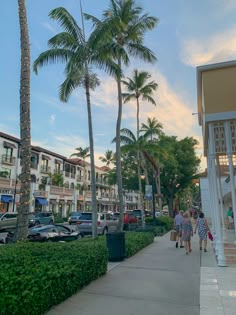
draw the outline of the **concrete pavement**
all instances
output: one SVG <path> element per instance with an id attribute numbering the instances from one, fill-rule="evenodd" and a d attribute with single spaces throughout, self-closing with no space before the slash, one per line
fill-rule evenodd
<path id="1" fill-rule="evenodd" d="M 170 241 L 169 233 L 160 238 L 156 238 L 154 243 L 144 249 L 134 256 L 120 263 L 109 263 L 109 270 L 106 275 L 95 281 L 64 302 L 57 306 L 47 313 L 47 315 L 121 315 L 151 315 L 155 314 L 182 315 L 200 315 L 200 252 L 198 246 L 198 237 L 193 237 L 193 252 L 189 255 L 185 255 L 185 249 L 175 248 L 175 242 Z"/>

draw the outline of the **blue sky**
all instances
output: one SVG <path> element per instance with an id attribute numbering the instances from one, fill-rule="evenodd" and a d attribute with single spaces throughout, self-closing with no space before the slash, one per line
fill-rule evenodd
<path id="1" fill-rule="evenodd" d="M 197 154 L 201 157 L 202 151 L 201 129 L 198 125 L 197 116 L 191 114 L 197 110 L 196 84 L 196 66 L 206 64 L 235 59 L 236 51 L 236 0 L 231 0 L 137 0 L 137 4 L 141 5 L 145 11 L 159 18 L 159 25 L 145 36 L 145 44 L 157 54 L 158 62 L 154 65 L 149 65 L 134 59 L 129 68 L 125 70 L 125 76 L 131 76 L 134 69 L 148 71 L 159 86 L 155 95 L 156 107 L 147 103 L 141 103 L 140 120 L 145 123 L 148 117 L 155 117 L 163 123 L 165 133 L 169 135 L 177 135 L 180 139 L 187 136 L 192 136 L 201 141 L 197 149 Z M 50 65 L 39 71 L 38 77 L 32 72 L 31 79 L 31 126 L 32 143 L 69 157 L 76 147 L 84 147 L 89 146 L 85 94 L 83 89 L 76 90 L 67 104 L 60 103 L 58 96 L 58 88 L 64 79 L 63 65 Z M 0 86 L 1 102 L 0 131 L 19 137 L 19 94 L 20 60 L 19 26 L 17 0 L 1 1 L 0 7 L 1 39 L 0 62 Z M 93 117 L 95 156 L 99 166 L 98 157 L 104 154 L 106 150 L 115 148 L 111 141 L 115 134 L 115 129 L 117 114 L 117 94 L 116 85 L 112 78 L 104 73 L 98 72 L 102 83 L 92 94 L 92 113 Z M 40 53 L 47 49 L 47 40 L 62 30 L 58 24 L 48 18 L 48 13 L 55 8 L 63 5 L 81 24 L 79 0 L 27 0 L 27 8 L 30 36 L 32 64 Z M 104 9 L 108 7 L 109 0 L 82 0 L 84 12 L 100 17 Z M 135 103 L 124 104 L 122 126 L 135 131 L 136 115 Z M 87 24 L 86 28 L 89 33 L 91 25 Z"/>

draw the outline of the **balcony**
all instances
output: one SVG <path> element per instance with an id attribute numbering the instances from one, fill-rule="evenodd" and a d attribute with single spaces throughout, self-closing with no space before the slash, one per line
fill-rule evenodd
<path id="1" fill-rule="evenodd" d="M 50 194 L 63 196 L 65 195 L 69 196 L 73 196 L 74 190 L 72 189 L 67 188 L 63 187 L 60 187 L 51 185 L 50 188 Z"/>
<path id="2" fill-rule="evenodd" d="M 9 155 L 2 155 L 2 164 L 11 165 L 11 166 L 15 166 L 16 160 L 16 158 Z"/>
<path id="3" fill-rule="evenodd" d="M 75 179 L 75 174 L 73 173 L 71 173 L 71 178 Z"/>
<path id="4" fill-rule="evenodd" d="M 84 180 L 84 176 L 80 175 L 77 175 L 76 180 L 79 182 L 83 182 Z"/>
<path id="5" fill-rule="evenodd" d="M 51 171 L 51 167 L 45 166 L 41 166 L 40 170 L 42 174 L 43 173 L 50 173 Z"/>

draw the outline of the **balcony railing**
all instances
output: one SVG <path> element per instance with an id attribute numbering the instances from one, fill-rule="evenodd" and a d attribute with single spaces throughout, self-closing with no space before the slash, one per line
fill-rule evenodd
<path id="1" fill-rule="evenodd" d="M 2 155 L 2 164 L 13 165 L 14 167 L 16 160 L 16 158 L 9 155 Z"/>
<path id="2" fill-rule="evenodd" d="M 60 196 L 64 195 L 73 196 L 74 190 L 75 189 L 70 189 L 68 188 L 55 186 L 51 185 L 50 188 L 50 194 L 58 195 L 62 195 Z"/>
<path id="3" fill-rule="evenodd" d="M 63 170 L 55 169 L 54 170 L 54 174 L 63 174 Z"/>
<path id="4" fill-rule="evenodd" d="M 50 173 L 51 171 L 51 167 L 45 166 L 41 166 L 40 170 L 41 170 L 42 173 Z"/>

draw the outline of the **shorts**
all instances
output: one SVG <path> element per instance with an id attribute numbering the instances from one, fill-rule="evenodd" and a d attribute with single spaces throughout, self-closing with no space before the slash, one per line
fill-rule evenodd
<path id="1" fill-rule="evenodd" d="M 228 219 L 229 223 L 233 223 L 233 218 L 230 216 L 228 216 Z"/>
<path id="2" fill-rule="evenodd" d="M 175 228 L 177 234 L 179 234 L 180 230 L 180 225 L 176 225 Z"/>

